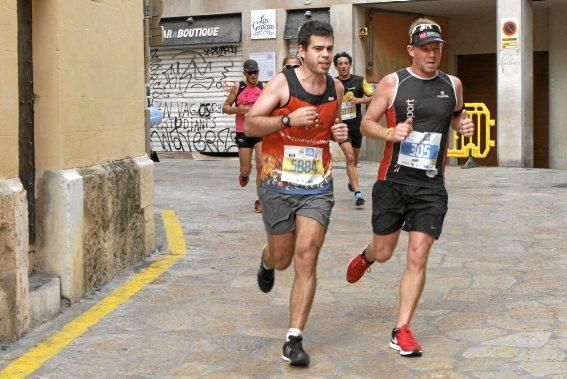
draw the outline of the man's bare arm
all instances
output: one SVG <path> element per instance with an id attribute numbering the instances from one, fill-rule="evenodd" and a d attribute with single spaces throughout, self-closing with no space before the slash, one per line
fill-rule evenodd
<path id="1" fill-rule="evenodd" d="M 281 104 L 286 103 L 290 97 L 287 81 L 283 73 L 279 73 L 267 85 L 247 115 L 244 127 L 246 136 L 253 136 L 262 137 L 283 129 L 282 116 L 270 116 L 270 113 Z M 290 127 L 307 127 L 313 124 L 318 117 L 316 106 L 307 106 L 299 108 L 288 114 Z"/>
<path id="2" fill-rule="evenodd" d="M 408 118 L 403 122 L 398 123 L 395 127 L 391 128 L 384 126 L 379 123 L 380 118 L 386 113 L 389 105 L 393 98 L 397 84 L 397 77 L 395 73 L 388 75 L 381 80 L 378 85 L 376 90 L 376 94 L 374 95 L 361 124 L 361 133 L 369 138 L 382 139 L 391 142 L 399 142 L 406 139 L 413 129 L 413 118 Z"/>
<path id="3" fill-rule="evenodd" d="M 332 135 L 332 139 L 337 142 L 341 143 L 347 140 L 348 136 L 348 128 L 346 124 L 341 121 L 341 109 L 339 105 L 337 108 L 336 119 L 334 124 L 331 128 Z M 344 87 L 340 81 L 334 78 L 334 83 L 337 96 L 337 104 L 341 105 L 343 100 L 344 94 Z"/>
<path id="4" fill-rule="evenodd" d="M 222 109 L 223 113 L 233 115 L 231 114 L 236 114 L 238 108 L 233 106 L 234 102 L 235 103 L 238 90 L 238 83 L 234 83 L 223 105 Z"/>
<path id="5" fill-rule="evenodd" d="M 389 74 L 383 78 L 378 84 L 374 95 L 370 99 L 371 101 L 368 107 L 361 123 L 361 133 L 369 138 L 378 139 L 386 139 L 387 127 L 380 124 L 379 119 L 385 114 L 394 92 L 395 87 L 397 84 L 395 74 Z"/>
<path id="6" fill-rule="evenodd" d="M 344 87 L 342 83 L 337 79 L 334 79 L 334 83 L 337 96 L 337 100 L 339 105 L 342 104 L 344 96 Z M 337 110 L 337 116 L 336 116 L 340 121 L 342 118 L 340 105 Z"/>

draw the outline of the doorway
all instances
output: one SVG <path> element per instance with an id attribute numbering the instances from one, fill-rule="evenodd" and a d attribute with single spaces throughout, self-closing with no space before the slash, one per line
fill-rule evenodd
<path id="1" fill-rule="evenodd" d="M 461 80 L 463 84 L 465 102 L 480 102 L 485 103 L 491 114 L 491 118 L 497 120 L 497 69 L 496 54 L 483 54 L 457 55 L 457 75 Z M 534 51 L 533 74 L 534 81 L 533 86 L 533 125 L 534 133 L 533 146 L 534 168 L 549 168 L 549 58 L 549 53 L 545 51 Z M 481 165 L 490 166 L 498 166 L 497 153 L 498 145 L 496 124 L 490 135 L 496 140 L 496 146 L 491 149 L 487 157 L 478 161 Z M 460 165 L 465 160 L 459 160 Z M 481 140 L 485 139 L 482 134 Z"/>

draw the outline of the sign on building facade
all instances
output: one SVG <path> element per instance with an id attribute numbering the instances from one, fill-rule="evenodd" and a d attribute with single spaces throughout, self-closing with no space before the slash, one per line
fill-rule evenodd
<path id="1" fill-rule="evenodd" d="M 275 9 L 267 9 L 265 10 L 251 10 L 251 39 L 276 39 L 276 13 Z"/>

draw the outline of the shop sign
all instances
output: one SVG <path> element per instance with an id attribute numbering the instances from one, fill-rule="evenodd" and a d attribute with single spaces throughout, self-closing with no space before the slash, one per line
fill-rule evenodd
<path id="1" fill-rule="evenodd" d="M 251 39 L 276 39 L 276 13 L 275 9 L 268 9 L 264 10 L 251 10 Z"/>
<path id="2" fill-rule="evenodd" d="M 208 16 L 191 16 L 162 19 L 159 26 L 163 26 L 163 41 L 162 45 L 194 45 L 207 44 L 230 43 L 239 43 L 241 40 L 241 14 L 226 14 L 228 15 Z"/>

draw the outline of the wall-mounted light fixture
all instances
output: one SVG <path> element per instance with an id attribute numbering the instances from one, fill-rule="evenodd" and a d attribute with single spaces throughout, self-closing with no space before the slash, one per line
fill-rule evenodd
<path id="1" fill-rule="evenodd" d="M 193 17 L 188 17 L 186 20 L 187 23 L 192 24 L 194 23 L 194 21 Z"/>
<path id="2" fill-rule="evenodd" d="M 308 9 L 305 13 L 305 17 L 309 19 L 312 17 L 312 12 L 309 10 Z"/>

